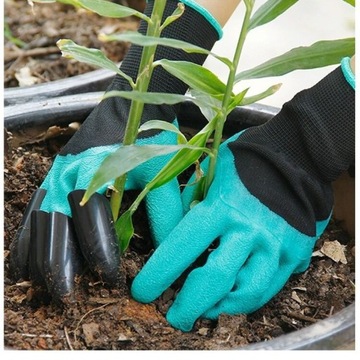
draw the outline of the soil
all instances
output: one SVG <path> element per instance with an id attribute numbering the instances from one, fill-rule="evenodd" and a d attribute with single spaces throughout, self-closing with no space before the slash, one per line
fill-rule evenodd
<path id="1" fill-rule="evenodd" d="M 302 274 L 292 276 L 284 288 L 267 304 L 253 314 L 233 316 L 222 315 L 218 321 L 198 320 L 192 332 L 184 333 L 171 327 L 164 317 L 177 291 L 176 285 L 151 304 L 140 304 L 131 299 L 129 291 L 132 280 L 152 253 L 152 244 L 146 224 L 146 213 L 141 206 L 135 218 L 136 234 L 122 260 L 122 284 L 117 288 L 110 288 L 100 282 L 88 271 L 78 279 L 76 303 L 62 307 L 49 302 L 42 292 L 37 291 L 27 279 L 14 282 L 8 268 L 10 245 L 31 196 L 43 180 L 55 155 L 68 138 L 57 138 L 34 144 L 8 148 L 4 160 L 4 342 L 6 347 L 16 349 L 52 349 L 59 350 L 78 349 L 167 350 L 199 350 L 232 349 L 254 343 L 266 341 L 308 326 L 332 315 L 355 301 L 355 242 L 335 220 L 331 221 L 326 231 L 317 243 L 316 250 L 320 250 L 325 242 L 340 243 L 346 259 L 335 260 L 327 256 L 313 256 L 309 269 Z M 126 44 L 101 44 L 97 39 L 98 32 L 105 27 L 136 28 L 137 22 L 133 19 L 122 22 L 102 18 L 74 11 L 72 7 L 56 4 L 36 6 L 34 15 L 30 7 L 22 1 L 9 0 L 5 2 L 5 16 L 13 35 L 27 43 L 23 49 L 5 41 L 5 87 L 20 85 L 15 75 L 24 67 L 29 67 L 31 75 L 42 82 L 75 75 L 89 70 L 86 66 L 64 60 L 59 53 L 50 51 L 59 37 L 66 37 L 86 46 L 106 48 L 115 61 L 120 61 L 126 50 Z M 36 49 L 39 55 L 44 48 L 45 55 L 33 56 L 30 49 Z M 127 194 L 130 202 L 132 194 Z"/>
<path id="2" fill-rule="evenodd" d="M 109 33 L 122 32 L 126 30 L 136 30 L 138 26 L 137 18 L 114 19 L 101 17 L 96 14 L 76 9 L 71 6 L 58 3 L 47 4 L 39 4 L 35 3 L 33 8 L 27 4 L 25 0 L 5 0 L 4 13 L 4 21 L 15 41 L 11 41 L 5 35 L 4 56 L 4 88 L 30 85 L 52 81 L 77 75 L 97 69 L 93 66 L 63 58 L 55 43 L 60 39 L 67 38 L 83 46 L 100 49 L 113 61 L 120 62 L 123 58 L 128 48 L 128 44 L 123 42 L 101 42 L 98 38 L 99 33 Z M 143 10 L 145 0 L 118 1 L 118 3 L 127 3 L 137 10 Z M 18 44 L 19 40 L 23 43 Z"/>

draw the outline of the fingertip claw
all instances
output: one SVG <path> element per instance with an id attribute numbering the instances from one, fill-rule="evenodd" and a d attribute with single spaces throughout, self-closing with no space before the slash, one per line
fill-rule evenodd
<path id="1" fill-rule="evenodd" d="M 120 267 L 120 252 L 109 202 L 104 196 L 97 193 L 93 194 L 84 206 L 80 204 L 86 190 L 75 190 L 69 194 L 68 198 L 71 208 L 74 226 L 82 253 L 90 266 L 91 270 L 104 282 L 113 287 L 118 285 L 120 277 L 119 271 Z"/>
<path id="2" fill-rule="evenodd" d="M 10 273 L 15 280 L 24 279 L 29 279 L 29 254 L 30 248 L 31 226 L 31 215 L 33 211 L 39 209 L 44 198 L 46 194 L 46 190 L 39 188 L 34 193 L 27 207 L 10 248 L 10 257 L 9 261 Z"/>

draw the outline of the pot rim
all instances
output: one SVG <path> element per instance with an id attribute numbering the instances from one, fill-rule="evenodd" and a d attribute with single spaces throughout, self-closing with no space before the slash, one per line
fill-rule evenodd
<path id="1" fill-rule="evenodd" d="M 75 117 L 78 121 L 84 120 L 101 99 L 103 92 L 98 92 L 74 94 L 51 98 L 41 99 L 35 97 L 24 102 L 17 103 L 14 101 L 11 106 L 4 107 L 4 115 L 5 128 L 9 131 L 24 131 L 26 127 L 42 126 L 65 125 L 73 122 Z M 305 350 L 336 349 L 355 342 L 355 302 L 333 315 L 302 329 L 285 334 L 271 340 L 247 345 L 234 350 Z M 261 125 L 277 113 L 279 109 L 271 106 L 256 104 L 243 107 L 237 107 L 229 116 L 226 122 L 225 132 L 231 132 L 235 128 L 239 131 L 250 126 Z M 199 110 L 192 102 L 186 102 L 181 104 L 178 118 L 180 125 L 194 127 L 194 121 L 199 129 L 207 122 Z"/>
<path id="2" fill-rule="evenodd" d="M 98 69 L 86 73 L 66 78 L 44 83 L 36 84 L 29 86 L 5 88 L 4 91 L 4 105 L 7 106 L 17 105 L 30 102 L 34 102 L 53 98 L 63 96 L 98 91 L 105 91 L 115 76 L 114 71 L 103 69 Z M 117 65 L 120 66 L 121 62 Z"/>

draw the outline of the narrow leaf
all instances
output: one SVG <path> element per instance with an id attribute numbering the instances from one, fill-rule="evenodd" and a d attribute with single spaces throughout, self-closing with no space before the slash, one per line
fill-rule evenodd
<path id="1" fill-rule="evenodd" d="M 179 40 L 170 38 L 165 38 L 143 35 L 138 32 L 131 31 L 127 31 L 123 33 L 104 35 L 102 36 L 102 40 L 113 41 L 121 41 L 130 42 L 137 45 L 142 46 L 151 46 L 160 45 L 184 50 L 185 52 L 192 53 L 211 54 L 208 50 L 184 41 Z"/>
<path id="2" fill-rule="evenodd" d="M 241 104 L 242 104 L 244 98 L 249 89 L 250 88 L 247 88 L 233 97 L 229 106 L 228 113 L 228 114 L 237 106 Z"/>
<path id="3" fill-rule="evenodd" d="M 115 228 L 118 239 L 120 249 L 122 254 L 126 251 L 129 245 L 131 239 L 134 233 L 134 228 L 132 220 L 132 215 L 133 215 L 132 211 L 128 210 L 123 214 L 122 214 L 116 222 L 115 224 Z"/>
<path id="4" fill-rule="evenodd" d="M 255 103 L 263 99 L 272 95 L 280 89 L 281 85 L 282 84 L 277 84 L 270 87 L 266 90 L 263 92 L 256 95 L 251 96 L 244 98 L 243 99 L 239 104 L 241 106 L 243 106 Z"/>
<path id="5" fill-rule="evenodd" d="M 235 83 L 245 79 L 250 79 L 283 75 L 295 70 L 304 69 L 310 69 L 332 65 L 339 64 L 342 58 L 346 56 L 352 56 L 355 52 L 355 38 L 348 38 L 344 39 L 319 41 L 308 47 L 301 47 L 295 48 L 284 54 L 269 60 L 262 64 L 252 69 L 238 73 L 235 78 Z"/>
<path id="6" fill-rule="evenodd" d="M 138 131 L 139 133 L 143 131 L 152 130 L 156 129 L 157 130 L 161 130 L 173 132 L 177 134 L 178 136 L 179 142 L 180 144 L 184 144 L 188 141 L 187 140 L 183 133 L 180 131 L 178 127 L 171 123 L 161 120 L 149 120 L 142 125 L 140 126 Z"/>
<path id="7" fill-rule="evenodd" d="M 201 112 L 204 116 L 209 122 L 221 111 L 223 94 L 220 99 L 216 98 L 198 90 L 192 89 L 190 89 L 189 92 L 192 97 L 195 98 L 198 103 L 198 106 Z"/>
<path id="8" fill-rule="evenodd" d="M 160 171 L 146 186 L 147 190 L 150 191 L 161 186 L 180 174 L 199 159 L 201 155 L 205 152 L 212 156 L 211 150 L 206 147 L 206 143 L 213 131 L 215 127 L 217 118 L 215 118 L 210 122 L 200 131 L 192 138 L 188 142 L 188 144 L 198 148 L 198 150 L 189 149 L 185 148 L 176 153 L 169 161 Z"/>
<path id="9" fill-rule="evenodd" d="M 349 4 L 353 6 L 354 8 L 355 6 L 355 0 L 342 0 Z"/>
<path id="10" fill-rule="evenodd" d="M 97 49 L 84 47 L 79 45 L 68 39 L 61 39 L 57 41 L 57 45 L 62 52 L 62 56 L 75 59 L 78 61 L 82 62 L 99 67 L 113 71 L 128 80 L 132 86 L 133 82 L 131 78 L 119 69 L 117 64 L 108 59 L 102 51 Z"/>
<path id="11" fill-rule="evenodd" d="M 201 100 L 185 95 L 164 93 L 155 93 L 157 92 L 150 93 L 142 92 L 134 90 L 135 91 L 120 91 L 114 90 L 105 93 L 103 97 L 105 99 L 111 97 L 117 96 L 125 98 L 125 99 L 137 101 L 150 104 L 159 105 L 165 104 L 170 105 L 174 105 L 180 103 L 184 101 L 190 101 L 194 103 L 199 106 L 201 105 Z"/>
<path id="12" fill-rule="evenodd" d="M 172 61 L 165 59 L 154 62 L 155 65 L 160 65 L 168 72 L 173 75 L 187 84 L 190 88 L 198 90 L 210 95 L 221 96 L 226 92 L 226 86 L 214 73 L 200 65 L 184 61 Z"/>
<path id="13" fill-rule="evenodd" d="M 116 18 L 122 18 L 131 16 L 135 16 L 142 19 L 146 20 L 150 19 L 142 13 L 138 11 L 127 6 L 123 6 L 110 1 L 104 0 L 72 0 L 71 2 L 76 5 L 105 17 Z"/>
<path id="14" fill-rule="evenodd" d="M 177 7 L 174 11 L 172 15 L 167 17 L 164 22 L 161 26 L 161 31 L 173 22 L 176 21 L 179 17 L 183 15 L 185 8 L 184 4 L 179 2 L 177 5 Z"/>
<path id="15" fill-rule="evenodd" d="M 103 41 L 121 41 L 130 42 L 137 45 L 142 46 L 153 46 L 158 45 L 170 47 L 183 50 L 188 53 L 198 53 L 212 56 L 220 61 L 230 68 L 231 68 L 232 64 L 231 60 L 225 57 L 220 56 L 208 50 L 190 43 L 183 41 L 171 38 L 159 37 L 154 37 L 141 34 L 137 32 L 128 31 L 123 33 L 113 34 L 105 35 L 107 34 L 102 34 L 98 37 Z"/>
<path id="16" fill-rule="evenodd" d="M 128 172 L 136 167 L 152 158 L 159 156 L 168 154 L 185 148 L 192 151 L 205 151 L 197 146 L 185 145 L 146 145 L 142 146 L 134 145 L 129 145 L 127 146 L 120 146 L 118 150 L 106 157 L 93 177 L 88 188 L 85 193 L 83 198 L 82 203 L 86 203 L 90 196 L 98 190 L 98 189 L 112 180 Z"/>
<path id="17" fill-rule="evenodd" d="M 273 20 L 284 12 L 289 8 L 295 4 L 299 0 L 269 0 L 261 6 L 255 13 L 251 19 L 249 26 L 249 30 L 267 23 Z"/>

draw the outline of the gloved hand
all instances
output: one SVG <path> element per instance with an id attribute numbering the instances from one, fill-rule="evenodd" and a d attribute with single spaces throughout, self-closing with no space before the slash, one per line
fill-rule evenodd
<path id="1" fill-rule="evenodd" d="M 74 291 L 74 276 L 80 272 L 82 254 L 87 265 L 103 281 L 111 286 L 117 285 L 120 255 L 108 202 L 102 194 L 106 187 L 98 191 L 83 208 L 78 205 L 94 174 L 103 160 L 118 148 L 123 138 L 130 106 L 130 102 L 116 96 L 102 101 L 92 112 L 81 127 L 56 158 L 52 167 L 40 188 L 35 194 L 25 213 L 23 221 L 12 244 L 10 262 L 11 270 L 16 280 L 30 278 L 41 286 L 46 287 L 53 298 L 62 300 Z M 155 245 L 170 232 L 183 216 L 183 211 L 177 179 L 151 192 L 146 198 L 146 204 Z M 187 41 L 210 50 L 221 34 L 221 28 L 211 16 L 199 6 L 193 7 L 191 1 L 183 15 L 164 30 L 162 36 Z M 168 156 L 155 158 L 131 171 L 128 175 L 126 190 L 143 188 L 167 162 Z M 149 92 L 163 92 L 185 94 L 187 85 L 158 67 L 154 71 L 149 87 Z M 176 115 L 174 107 L 165 105 L 159 106 L 145 105 L 141 123 L 154 119 L 176 122 Z M 188 54 L 183 51 L 159 46 L 154 59 L 182 60 L 202 64 L 206 56 L 199 54 Z M 141 58 L 142 47 L 132 45 L 121 65 L 121 70 L 135 81 Z M 136 144 L 176 144 L 176 135 L 169 132 L 149 131 L 145 134 L 141 134 Z M 117 75 L 107 91 L 114 90 L 130 90 L 129 83 Z M 176 8 L 178 1 L 167 1 L 164 18 L 172 14 Z M 150 16 L 153 5 L 152 1 L 147 4 L 145 14 Z M 138 32 L 145 34 L 147 25 L 142 21 Z"/>
<path id="2" fill-rule="evenodd" d="M 311 89 L 301 92 L 285 105 L 278 115 L 264 125 L 248 129 L 224 142 L 220 148 L 215 177 L 205 199 L 189 211 L 193 187 L 184 188 L 183 199 L 187 214 L 155 251 L 133 282 L 132 295 L 138 301 L 147 303 L 155 299 L 188 269 L 190 272 L 167 314 L 167 319 L 171 325 L 184 331 L 191 330 L 195 321 L 200 317 L 215 319 L 222 313 L 233 314 L 250 313 L 258 309 L 278 293 L 293 273 L 302 272 L 308 267 L 315 242 L 325 229 L 332 211 L 332 197 L 331 182 L 353 163 L 355 138 L 354 92 L 344 78 L 339 67 Z M 209 252 L 205 264 L 196 266 L 196 261 L 205 252 Z M 208 159 L 201 165 L 206 173 Z"/>

